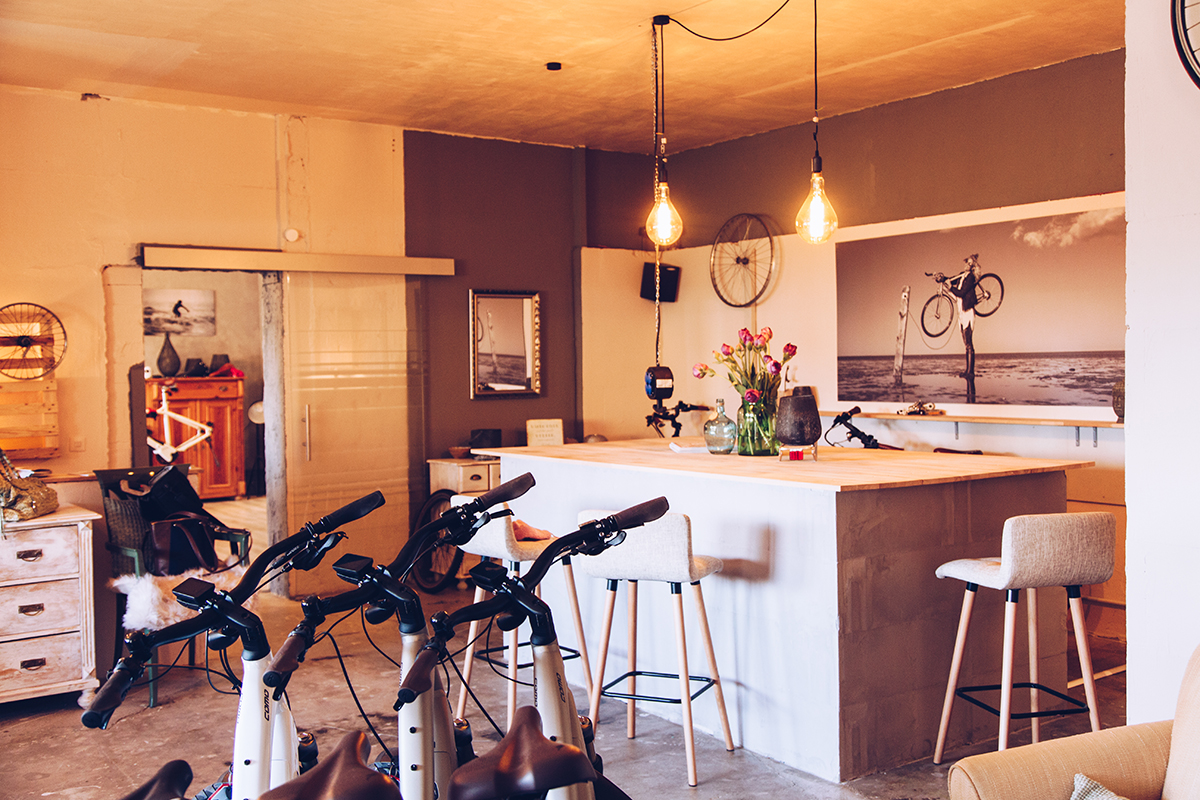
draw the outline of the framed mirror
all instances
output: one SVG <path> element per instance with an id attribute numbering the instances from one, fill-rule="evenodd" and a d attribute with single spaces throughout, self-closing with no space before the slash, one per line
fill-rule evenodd
<path id="1" fill-rule="evenodd" d="M 471 380 L 471 398 L 540 394 L 540 341 L 539 294 L 534 292 L 470 291 L 470 304 L 472 325 Z"/>

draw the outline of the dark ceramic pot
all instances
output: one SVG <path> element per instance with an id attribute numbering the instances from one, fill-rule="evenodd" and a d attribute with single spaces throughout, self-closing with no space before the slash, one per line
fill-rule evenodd
<path id="1" fill-rule="evenodd" d="M 822 425 L 815 397 L 810 386 L 800 386 L 793 389 L 791 394 L 779 399 L 776 420 L 776 433 L 779 443 L 790 446 L 807 446 L 816 443 L 822 433 Z"/>

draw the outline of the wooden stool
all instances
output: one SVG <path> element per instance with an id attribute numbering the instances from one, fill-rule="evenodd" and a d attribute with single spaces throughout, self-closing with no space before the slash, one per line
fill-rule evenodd
<path id="1" fill-rule="evenodd" d="M 1114 571 L 1115 517 L 1107 511 L 1015 516 L 1005 521 L 999 558 L 961 559 L 942 564 L 936 571 L 937 578 L 955 578 L 967 582 L 933 761 L 941 763 L 954 700 L 956 695 L 1000 717 L 998 750 L 1007 749 L 1010 718 L 1031 719 L 1033 743 L 1039 740 L 1039 717 L 1072 713 L 1089 713 L 1092 731 L 1100 730 L 1092 666 L 1083 617 L 1080 586 L 1106 582 Z M 1087 702 L 1083 703 L 1038 683 L 1037 611 L 1036 588 L 1058 586 L 1066 587 Z M 980 585 L 1006 592 L 1001 685 L 957 688 L 957 684 L 974 598 Z M 1017 605 L 1021 588 L 1029 591 L 1027 605 L 1030 672 L 1029 682 L 1013 684 L 1012 667 Z M 1018 714 L 1011 713 L 1011 698 L 1013 686 L 1030 689 L 1031 712 Z M 1039 711 L 1038 692 L 1045 691 L 1075 706 L 1066 710 Z M 997 689 L 1001 690 L 1000 709 L 993 708 L 971 696 L 971 692 Z"/>
<path id="2" fill-rule="evenodd" d="M 488 559 L 507 561 L 512 572 L 519 573 L 520 563 L 533 561 L 550 545 L 554 537 L 537 540 L 519 540 L 514 532 L 513 517 L 507 516 L 488 521 L 466 544 L 459 546 L 463 551 Z M 587 691 L 591 692 L 590 667 L 570 557 L 561 560 L 568 598 L 579 642 L 578 656 L 582 661 Z M 518 631 L 514 630 L 507 633 L 508 704 L 506 730 L 511 727 L 516 707 L 518 656 Z M 463 668 L 463 683 L 460 690 L 455 713 L 458 718 L 465 717 L 467 690 L 476 658 L 475 640 L 479 632 L 480 621 L 471 621 L 469 628 Z M 463 505 L 476 498 L 459 495 L 451 499 L 451 505 Z M 474 603 L 481 602 L 487 592 L 476 586 Z M 576 657 L 568 648 L 563 648 L 566 658 Z M 487 650 L 478 655 L 488 657 Z"/>
<path id="3" fill-rule="evenodd" d="M 690 520 L 685 514 L 670 513 L 631 532 L 622 543 L 596 556 L 581 559 L 578 566 L 586 574 L 606 580 L 608 594 L 597 673 L 592 680 L 589 715 L 596 726 L 601 695 L 627 699 L 627 737 L 635 738 L 635 704 L 637 700 L 680 703 L 682 711 L 689 786 L 697 786 L 697 775 L 691 701 L 710 687 L 714 688 L 727 751 L 734 747 L 700 584 L 701 579 L 722 569 L 721 559 L 692 554 Z M 678 699 L 636 694 L 637 676 L 676 677 L 668 674 L 638 670 L 636 664 L 637 606 L 637 584 L 640 580 L 668 582 L 674 603 L 679 687 Z M 618 584 L 622 579 L 628 582 L 629 648 L 628 671 L 605 685 L 604 676 Z M 686 582 L 693 586 L 700 630 L 704 642 L 711 677 L 690 676 L 688 666 L 681 585 Z M 579 524 L 609 516 L 613 511 L 587 510 L 579 514 Z M 625 680 L 627 692 L 615 692 L 610 688 Z M 704 684 L 697 692 L 690 691 L 692 681 Z"/>

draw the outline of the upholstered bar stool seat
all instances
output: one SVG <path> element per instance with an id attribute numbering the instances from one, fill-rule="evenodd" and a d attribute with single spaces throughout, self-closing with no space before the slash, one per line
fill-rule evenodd
<path id="1" fill-rule="evenodd" d="M 507 562 L 511 571 L 519 573 L 521 563 L 532 562 L 548 547 L 555 537 L 533 528 L 510 516 L 490 520 L 460 549 L 483 558 Z M 564 658 L 581 658 L 587 690 L 591 692 L 590 667 L 571 561 L 569 557 L 561 560 L 569 605 L 572 612 L 579 645 L 578 652 L 564 647 Z M 475 645 L 480 622 L 472 621 L 469 628 L 462 681 L 455 714 L 460 718 L 464 717 L 467 698 L 467 690 L 477 655 Z M 518 633 L 515 629 L 507 634 L 508 703 L 507 724 L 510 728 L 516 707 L 516 678 L 518 666 Z M 451 505 L 463 505 L 476 498 L 458 495 L 451 499 Z M 485 591 L 477 586 L 474 597 L 476 604 L 484 599 Z M 486 650 L 479 653 L 478 657 L 490 657 L 490 652 Z M 544 538 L 521 538 L 525 535 Z"/>
<path id="2" fill-rule="evenodd" d="M 999 557 L 959 559 L 942 564 L 936 571 L 937 578 L 954 578 L 967 583 L 933 762 L 940 765 L 954 701 L 957 696 L 1000 716 L 999 751 L 1007 748 L 1010 719 L 1031 719 L 1033 742 L 1039 741 L 1039 717 L 1069 713 L 1089 713 L 1092 731 L 1100 728 L 1092 666 L 1083 617 L 1080 587 L 1106 582 L 1113 573 L 1115 545 L 1115 517 L 1106 511 L 1016 516 L 1005 521 Z M 1083 704 L 1038 682 L 1037 589 L 1058 586 L 1066 588 L 1087 702 Z M 975 595 L 979 586 L 1006 591 L 1001 685 L 958 688 L 958 679 Z M 1013 714 L 1011 708 L 1016 609 L 1021 589 L 1027 590 L 1030 680 L 1014 686 L 1030 689 L 1030 713 Z M 1070 704 L 1071 708 L 1042 712 L 1039 707 L 1039 692 L 1046 692 Z M 998 689 L 1001 693 L 999 710 L 972 697 L 973 692 Z"/>
<path id="3" fill-rule="evenodd" d="M 623 543 L 595 556 L 581 559 L 578 566 L 585 574 L 606 580 L 608 592 L 597 673 L 592 679 L 589 714 L 595 726 L 601 695 L 627 700 L 627 736 L 635 737 L 635 702 L 639 700 L 679 703 L 682 711 L 689 786 L 697 786 L 697 776 L 691 702 L 710 687 L 714 689 L 727 750 L 733 751 L 734 746 L 700 584 L 702 579 L 722 569 L 723 563 L 719 558 L 694 554 L 692 550 L 690 520 L 685 514 L 669 513 L 659 519 L 629 532 Z M 668 582 L 674 603 L 678 670 L 677 676 L 637 669 L 637 586 L 639 581 Z M 604 675 L 619 580 L 628 584 L 629 665 L 626 673 L 605 684 Z M 692 585 L 698 616 L 698 624 L 707 655 L 710 677 L 689 675 L 681 586 L 685 583 Z M 638 695 L 636 687 L 637 676 L 679 679 L 678 698 Z M 586 510 L 579 514 L 579 524 L 611 515 L 614 511 Z M 626 692 L 618 692 L 613 687 L 626 681 Z M 691 692 L 692 683 L 702 684 L 698 691 Z"/>

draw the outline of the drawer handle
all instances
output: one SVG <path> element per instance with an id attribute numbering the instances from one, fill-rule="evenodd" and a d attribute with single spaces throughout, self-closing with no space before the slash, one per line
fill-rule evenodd
<path id="1" fill-rule="evenodd" d="M 24 660 L 20 662 L 20 668 L 23 670 L 34 671 L 46 666 L 46 658 L 37 658 L 35 659 Z"/>
<path id="2" fill-rule="evenodd" d="M 17 558 L 23 561 L 30 562 L 34 562 L 40 560 L 43 556 L 43 549 L 36 549 L 34 550 L 25 550 L 16 552 Z"/>
<path id="3" fill-rule="evenodd" d="M 468 476 L 470 481 L 479 481 L 483 479 L 483 476 L 479 474 L 472 474 Z"/>
<path id="4" fill-rule="evenodd" d="M 30 616 L 35 616 L 41 614 L 45 610 L 45 606 L 41 602 L 36 604 L 22 605 L 18 606 L 18 612 L 23 615 Z"/>

